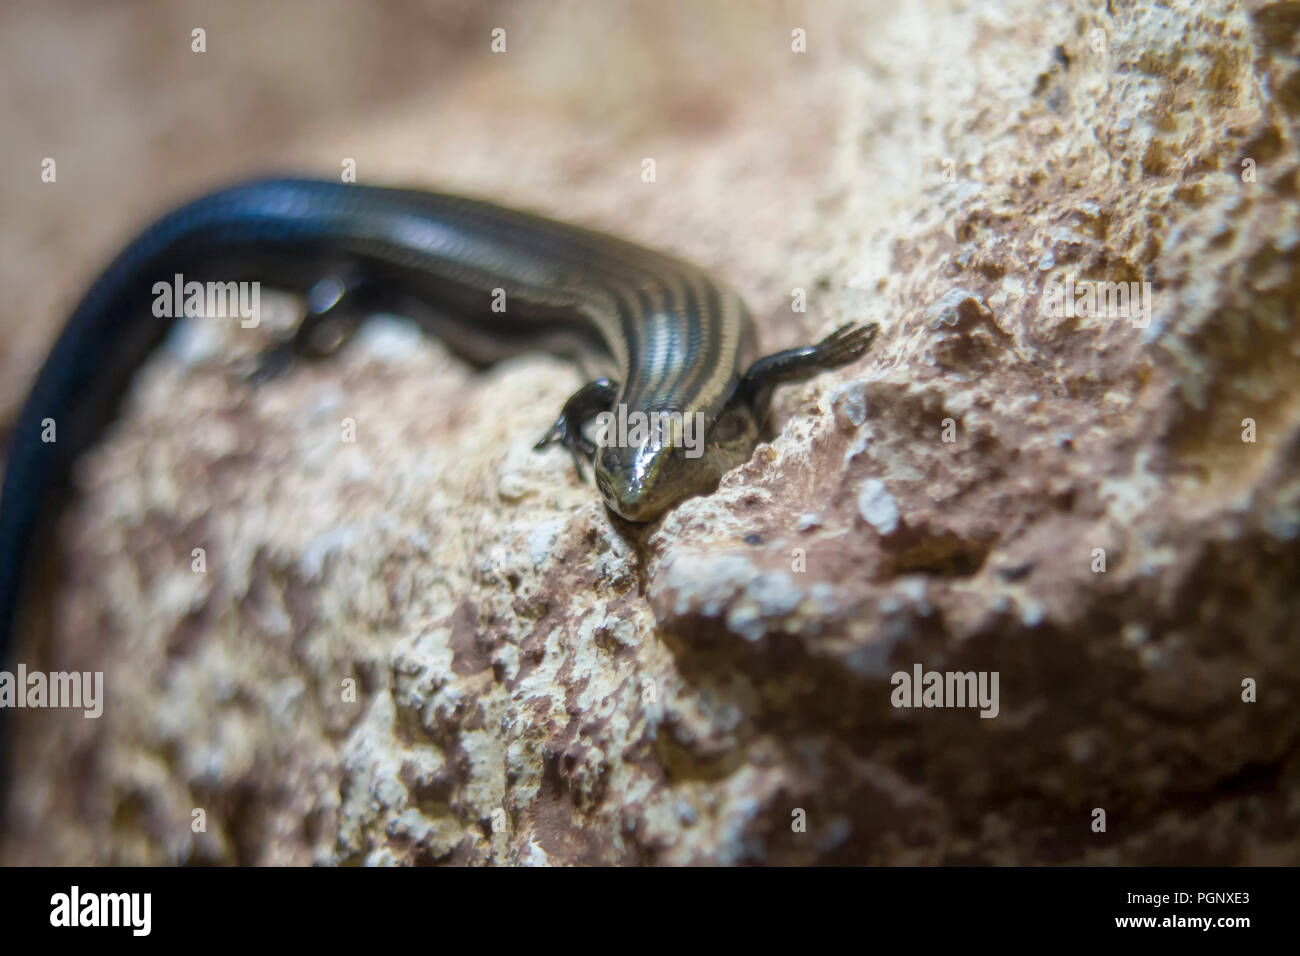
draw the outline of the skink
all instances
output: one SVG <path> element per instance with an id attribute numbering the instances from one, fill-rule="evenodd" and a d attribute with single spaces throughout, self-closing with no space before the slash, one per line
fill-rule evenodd
<path id="1" fill-rule="evenodd" d="M 0 663 L 10 659 L 12 634 L 37 529 L 52 518 L 66 491 L 73 462 L 110 421 L 136 370 L 165 336 L 175 319 L 155 314 L 156 284 L 182 274 L 187 282 L 261 282 L 308 294 L 306 315 L 291 340 L 269 353 L 260 372 L 273 375 L 295 357 L 328 351 L 371 313 L 390 312 L 413 317 L 471 360 L 485 363 L 528 347 L 595 346 L 610 359 L 616 378 L 598 378 L 574 394 L 538 448 L 557 442 L 593 466 L 597 485 L 608 507 L 630 522 L 650 521 L 684 498 L 713 490 L 722 474 L 749 457 L 763 428 L 772 388 L 850 362 L 870 348 L 877 326 L 845 326 L 816 345 L 752 360 L 755 336 L 748 311 L 737 293 L 693 265 L 609 236 L 483 202 L 427 192 L 308 180 L 276 179 L 246 183 L 204 196 L 162 217 L 111 262 L 78 305 L 41 370 L 12 430 L 0 503 Z M 617 408 L 629 413 L 692 416 L 703 425 L 702 454 L 692 456 L 682 440 L 594 443 L 582 430 L 597 414 Z M 57 441 L 42 440 L 48 422 L 55 423 Z"/>

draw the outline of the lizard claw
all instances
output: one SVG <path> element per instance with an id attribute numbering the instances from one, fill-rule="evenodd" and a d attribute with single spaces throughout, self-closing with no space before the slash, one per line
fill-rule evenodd
<path id="1" fill-rule="evenodd" d="M 849 323 L 838 328 L 829 334 L 815 346 L 818 357 L 824 363 L 824 367 L 831 368 L 850 363 L 865 354 L 871 347 L 879 331 L 879 323 L 871 322 L 864 325 Z"/>

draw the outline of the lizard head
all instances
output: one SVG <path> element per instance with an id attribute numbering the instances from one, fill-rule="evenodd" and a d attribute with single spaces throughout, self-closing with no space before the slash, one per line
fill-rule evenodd
<path id="1" fill-rule="evenodd" d="M 594 467 L 597 485 L 608 507 L 628 521 L 650 522 L 686 498 L 712 492 L 725 472 L 748 459 L 757 443 L 758 429 L 755 417 L 746 404 L 728 406 L 715 420 L 700 411 L 683 413 L 673 409 L 653 409 L 628 413 L 620 427 L 604 429 L 598 438 Z"/>

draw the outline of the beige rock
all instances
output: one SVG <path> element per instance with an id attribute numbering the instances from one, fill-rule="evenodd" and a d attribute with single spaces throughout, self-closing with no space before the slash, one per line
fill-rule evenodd
<path id="1" fill-rule="evenodd" d="M 253 394 L 231 372 L 247 342 L 225 329 L 187 361 L 164 353 L 142 375 L 126 416 L 82 468 L 83 494 L 63 528 L 66 556 L 53 637 L 29 646 L 27 660 L 107 672 L 109 701 L 101 720 L 21 713 L 4 852 L 6 862 L 477 863 L 1299 863 L 1300 697 L 1300 200 L 1300 20 L 1292 3 L 1042 4 L 1001 2 L 709 9 L 656 4 L 622 18 L 590 7 L 509 11 L 527 23 L 510 58 L 446 57 L 434 73 L 454 95 L 397 100 L 391 115 L 303 129 L 303 156 L 327 168 L 369 143 L 368 176 L 460 188 L 608 228 L 704 262 L 747 294 L 770 348 L 804 342 L 850 318 L 882 321 L 876 352 L 858 365 L 779 395 L 776 435 L 717 489 L 644 529 L 610 518 L 561 454 L 529 450 L 581 377 L 561 361 L 533 355 L 475 374 L 433 343 L 382 326 L 334 363 L 306 368 Z M 998 675 L 997 710 L 893 706 L 915 668 Z M 1051 283 L 1131 283 L 1133 316 L 1050 314 Z M 142 209 L 162 204 L 155 181 L 139 175 Z M 643 156 L 657 157 L 658 184 L 638 182 Z M 392 157 L 436 153 L 426 166 L 400 167 Z M 808 53 L 789 52 L 794 27 L 807 29 Z M 793 288 L 807 291 L 809 313 L 790 312 Z M 192 549 L 206 549 L 206 574 L 191 572 Z M 489 4 L 461 42 L 499 13 Z"/>

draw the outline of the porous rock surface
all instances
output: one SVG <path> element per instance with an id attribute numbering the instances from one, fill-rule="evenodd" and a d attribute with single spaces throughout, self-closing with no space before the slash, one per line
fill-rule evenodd
<path id="1" fill-rule="evenodd" d="M 865 16 L 851 7 L 764 14 L 760 67 L 782 71 L 766 102 L 710 101 L 651 151 L 675 184 L 625 210 L 595 201 L 577 217 L 701 259 L 748 296 L 770 348 L 808 341 L 848 319 L 876 318 L 883 332 L 867 360 L 778 395 L 775 436 L 717 489 L 644 528 L 613 520 L 561 453 L 530 450 L 580 376 L 559 359 L 529 355 L 480 374 L 396 323 L 378 323 L 344 355 L 250 392 L 231 371 L 261 340 L 206 325 L 148 366 L 115 433 L 83 464 L 83 494 L 62 530 L 66 554 L 54 634 L 27 659 L 106 672 L 110 698 L 100 721 L 22 713 L 5 852 L 8 861 L 324 863 L 1300 863 L 1300 590 L 1300 150 L 1300 3 L 1079 3 L 925 3 Z M 926 670 L 998 673 L 998 711 L 893 707 L 893 673 Z M 1149 283 L 1149 318 L 1050 315 L 1045 286 L 1068 279 Z M 509 200 L 560 215 L 559 186 L 528 178 Z M 814 162 L 822 172 L 797 203 L 781 197 L 785 172 Z M 644 154 L 635 118 L 594 155 Z M 498 171 L 490 164 L 460 179 L 484 193 Z M 807 28 L 809 53 L 789 52 L 789 30 Z M 471 102 L 506 94 L 465 80 Z M 791 311 L 792 288 L 806 290 L 808 313 Z M 649 25 L 676 43 L 684 26 Z M 577 175 L 578 153 L 554 165 Z"/>

